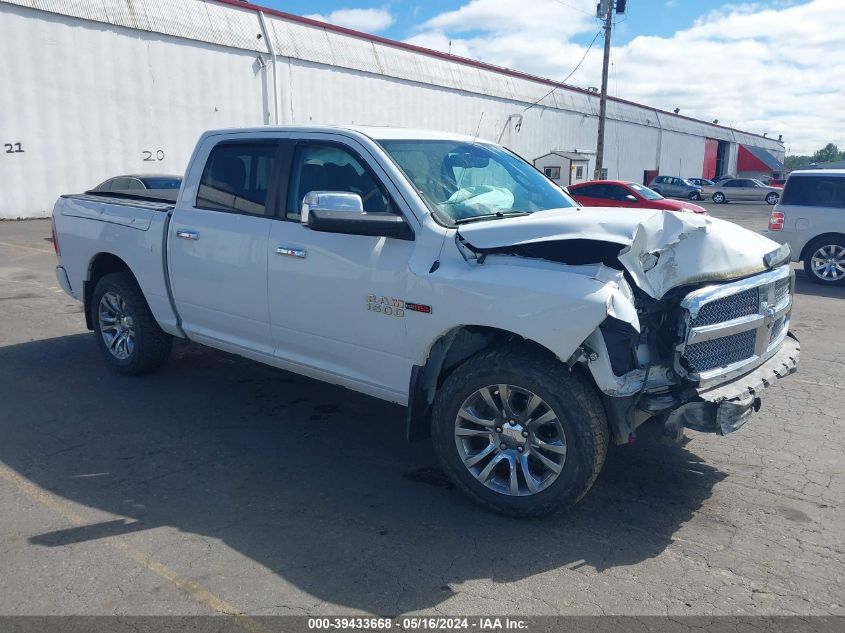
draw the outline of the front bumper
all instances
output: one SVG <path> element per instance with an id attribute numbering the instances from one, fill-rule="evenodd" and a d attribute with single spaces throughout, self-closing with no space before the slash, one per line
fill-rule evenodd
<path id="1" fill-rule="evenodd" d="M 778 379 L 785 377 L 797 371 L 801 345 L 791 332 L 785 338 L 778 352 L 767 361 L 750 372 L 731 381 L 714 387 L 698 390 L 694 399 L 670 413 L 665 422 L 667 431 L 673 434 L 685 428 L 703 432 L 718 433 L 722 435 L 738 430 L 761 405 L 760 392 Z"/>

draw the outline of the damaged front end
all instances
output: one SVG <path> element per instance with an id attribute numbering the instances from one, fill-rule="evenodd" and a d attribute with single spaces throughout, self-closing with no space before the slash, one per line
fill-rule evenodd
<path id="1" fill-rule="evenodd" d="M 797 371 L 800 346 L 789 330 L 795 276 L 787 264 L 778 268 L 734 282 L 672 292 L 658 302 L 638 297 L 639 333 L 628 323 L 609 317 L 581 346 L 572 361 L 585 363 L 600 390 L 604 393 L 616 440 L 620 443 L 632 440 L 639 425 L 652 418 L 662 419 L 666 436 L 679 439 L 684 428 L 725 435 L 740 428 L 761 405 L 760 392 L 777 380 Z"/>
<path id="2" fill-rule="evenodd" d="M 551 261 L 570 266 L 596 265 L 595 278 L 613 287 L 607 295 L 607 317 L 566 360 L 570 366 L 582 364 L 591 374 L 604 399 L 616 443 L 633 442 L 637 427 L 654 417 L 663 421 L 665 434 L 679 440 L 684 429 L 725 434 L 739 429 L 760 406 L 760 390 L 797 370 L 800 346 L 789 330 L 795 277 L 788 263 L 789 251 L 755 233 L 711 218 L 679 218 L 677 214 L 661 213 L 635 218 L 610 211 L 612 217 L 597 214 L 592 225 L 581 216 L 577 231 L 554 233 L 554 227 L 573 229 L 574 213 L 535 219 L 535 226 L 510 222 L 521 230 L 511 232 L 509 245 L 490 233 L 460 231 L 459 246 L 482 263 L 488 255 L 506 255 Z"/>

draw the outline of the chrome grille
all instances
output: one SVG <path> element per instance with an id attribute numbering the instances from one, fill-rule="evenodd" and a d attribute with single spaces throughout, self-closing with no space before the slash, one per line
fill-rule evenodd
<path id="1" fill-rule="evenodd" d="M 689 366 L 691 372 L 697 373 L 729 365 L 744 360 L 754 354 L 756 339 L 756 330 L 743 332 L 687 346 L 684 356 Z"/>
<path id="2" fill-rule="evenodd" d="M 786 297 L 789 292 L 790 282 L 790 278 L 785 278 L 787 279 L 782 279 L 776 282 L 775 287 L 775 296 L 774 303 L 777 305 L 782 300 Z"/>
<path id="3" fill-rule="evenodd" d="M 759 293 L 757 288 L 752 288 L 721 299 L 715 300 L 702 306 L 697 316 L 690 323 L 690 327 L 699 327 L 727 321 L 741 317 L 756 314 L 759 309 Z"/>
<path id="4" fill-rule="evenodd" d="M 789 320 L 787 316 L 783 316 L 776 320 L 772 326 L 771 333 L 769 339 L 769 343 L 776 341 L 783 333 L 784 327 L 788 325 Z"/>
<path id="5" fill-rule="evenodd" d="M 789 327 L 789 316 L 792 302 L 791 295 L 794 275 L 788 264 L 777 269 L 738 281 L 708 287 L 692 292 L 682 301 L 681 340 L 677 347 L 675 365 L 679 373 L 699 382 L 701 386 L 721 382 L 749 371 L 772 356 L 781 345 Z"/>

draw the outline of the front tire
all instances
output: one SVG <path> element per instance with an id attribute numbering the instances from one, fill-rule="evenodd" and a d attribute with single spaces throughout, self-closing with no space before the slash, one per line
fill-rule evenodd
<path id="1" fill-rule="evenodd" d="M 541 516 L 566 509 L 582 498 L 591 487 L 603 466 L 609 442 L 609 428 L 603 405 L 592 384 L 554 359 L 518 347 L 501 347 L 482 352 L 459 367 L 447 378 L 435 398 L 432 421 L 433 444 L 444 470 L 462 491 L 482 506 L 502 514 L 517 517 Z"/>
<path id="2" fill-rule="evenodd" d="M 99 280 L 95 288 L 90 306 L 95 335 L 99 348 L 111 366 L 120 373 L 137 375 L 149 373 L 159 368 L 167 358 L 172 347 L 172 337 L 161 330 L 151 312 L 142 292 L 133 276 L 127 272 L 107 274 Z"/>
<path id="3" fill-rule="evenodd" d="M 718 204 L 722 204 L 726 202 L 727 201 L 725 195 L 721 192 L 717 192 L 713 194 L 712 198 L 713 202 L 714 202 Z"/>
<path id="4" fill-rule="evenodd" d="M 702 197 L 700 193 L 696 191 L 692 191 L 688 196 L 690 200 L 694 201 L 698 201 L 702 199 Z"/>
<path id="5" fill-rule="evenodd" d="M 832 236 L 814 241 L 807 249 L 807 256 L 804 261 L 805 272 L 809 279 L 819 284 L 829 286 L 839 286 L 845 284 L 845 237 Z"/>
<path id="6" fill-rule="evenodd" d="M 768 204 L 773 206 L 773 205 L 777 204 L 778 200 L 779 200 L 779 196 L 777 193 L 771 192 L 766 196 L 765 200 Z"/>

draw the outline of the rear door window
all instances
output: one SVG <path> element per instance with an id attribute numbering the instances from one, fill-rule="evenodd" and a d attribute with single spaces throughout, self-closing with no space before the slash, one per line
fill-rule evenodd
<path id="1" fill-rule="evenodd" d="M 127 177 L 118 177 L 113 179 L 112 179 L 108 189 L 111 191 L 124 191 L 130 189 L 130 183 L 131 179 Z"/>
<path id="2" fill-rule="evenodd" d="M 845 176 L 791 176 L 787 181 L 783 195 L 782 204 L 788 205 L 845 208 Z"/>
<path id="3" fill-rule="evenodd" d="M 268 196 L 275 171 L 275 164 L 278 146 L 275 142 L 258 141 L 252 142 L 247 141 L 234 143 L 225 142 L 213 147 L 200 180 L 196 202 L 198 208 L 254 215 L 270 215 L 267 208 Z"/>
<path id="4" fill-rule="evenodd" d="M 570 189 L 570 192 L 573 196 L 580 197 L 590 198 L 599 197 L 596 195 L 597 191 L 597 185 L 588 185 L 581 187 L 574 187 Z"/>
<path id="5" fill-rule="evenodd" d="M 629 201 L 626 197 L 630 194 L 625 188 L 618 185 L 606 185 L 607 193 L 607 199 L 618 201 Z"/>

